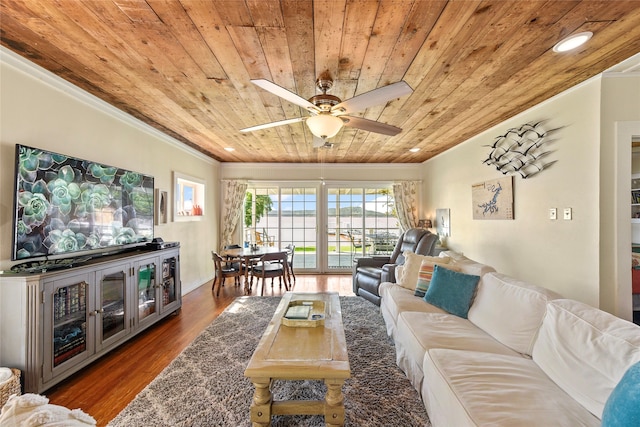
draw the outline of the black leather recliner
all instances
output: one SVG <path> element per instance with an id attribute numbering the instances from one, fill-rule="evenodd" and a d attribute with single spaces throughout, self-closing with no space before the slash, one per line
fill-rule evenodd
<path id="1" fill-rule="evenodd" d="M 401 235 L 391 255 L 389 256 L 377 256 L 360 258 L 356 260 L 353 269 L 353 289 L 354 293 L 372 302 L 377 305 L 380 305 L 380 296 L 378 290 L 380 283 L 385 282 L 395 282 L 395 270 L 396 266 L 404 264 L 405 259 L 403 253 L 408 250 L 421 255 L 432 255 L 435 248 L 438 236 L 424 229 L 414 228 L 408 230 Z"/>

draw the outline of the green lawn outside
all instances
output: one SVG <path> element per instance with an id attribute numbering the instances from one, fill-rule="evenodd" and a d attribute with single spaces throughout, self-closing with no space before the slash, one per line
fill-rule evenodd
<path id="1" fill-rule="evenodd" d="M 301 252 L 309 252 L 313 253 L 317 251 L 317 248 L 314 246 L 308 247 L 304 247 L 296 246 L 295 251 L 296 253 Z M 340 246 L 340 252 L 350 252 L 354 250 L 353 246 L 351 245 L 347 245 L 345 246 Z M 329 252 L 336 252 L 337 250 L 336 246 L 335 245 L 333 246 L 329 246 L 328 248 Z"/>

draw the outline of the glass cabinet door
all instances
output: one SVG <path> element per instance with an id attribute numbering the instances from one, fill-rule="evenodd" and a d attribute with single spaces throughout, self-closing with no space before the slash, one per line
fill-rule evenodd
<path id="1" fill-rule="evenodd" d="M 87 351 L 87 312 L 88 284 L 84 281 L 54 288 L 53 296 L 53 366 L 54 368 L 82 353 Z"/>
<path id="2" fill-rule="evenodd" d="M 171 305 L 178 300 L 177 285 L 178 271 L 177 273 L 178 263 L 176 256 L 162 260 L 162 303 L 163 309 Z"/>
<path id="3" fill-rule="evenodd" d="M 632 222 L 640 222 L 640 175 L 634 173 L 631 180 L 631 216 Z"/>
<path id="4" fill-rule="evenodd" d="M 157 313 L 157 303 L 156 299 L 157 295 L 156 288 L 156 266 L 155 262 L 151 262 L 151 263 L 139 265 L 137 269 L 137 287 L 138 309 L 138 321 L 140 322 L 149 317 Z"/>
<path id="5" fill-rule="evenodd" d="M 95 310 L 94 306 L 95 296 L 95 286 L 93 282 L 93 274 L 84 272 L 77 274 L 61 274 L 43 282 L 43 343 L 42 380 L 46 382 L 83 362 L 95 353 L 95 318 L 92 314 Z"/>
<path id="6" fill-rule="evenodd" d="M 100 283 L 101 305 L 100 313 L 102 318 L 102 342 L 126 330 L 125 315 L 126 275 L 124 271 L 118 271 L 111 274 L 103 275 Z"/>

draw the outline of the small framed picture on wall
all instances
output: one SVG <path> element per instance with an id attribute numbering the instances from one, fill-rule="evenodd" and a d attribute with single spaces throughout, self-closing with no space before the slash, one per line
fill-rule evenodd
<path id="1" fill-rule="evenodd" d="M 443 209 L 436 209 L 436 215 L 435 224 L 438 235 L 442 237 L 446 237 L 450 236 L 450 209 L 446 208 L 447 209 L 441 208 Z"/>
<path id="2" fill-rule="evenodd" d="M 156 189 L 155 200 L 155 225 L 160 225 L 168 223 L 168 211 L 167 207 L 168 199 L 168 195 L 167 191 L 163 191 L 159 189 Z"/>

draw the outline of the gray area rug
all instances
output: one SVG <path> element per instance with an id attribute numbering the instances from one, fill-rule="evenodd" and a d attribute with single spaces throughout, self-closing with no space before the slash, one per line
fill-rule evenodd
<path id="1" fill-rule="evenodd" d="M 250 426 L 249 409 L 253 395 L 253 384 L 242 374 L 279 302 L 280 297 L 239 297 L 217 318 L 108 425 L 113 427 L 172 426 Z M 343 386 L 347 426 L 431 426 L 423 403 L 403 373 L 395 364 L 395 349 L 385 330 L 384 322 L 378 307 L 359 297 L 340 297 L 345 333 L 352 376 Z M 323 399 L 326 388 L 321 381 L 275 381 L 272 387 L 275 400 L 290 399 Z M 320 416 L 273 416 L 271 426 L 324 426 L 324 418 Z"/>

